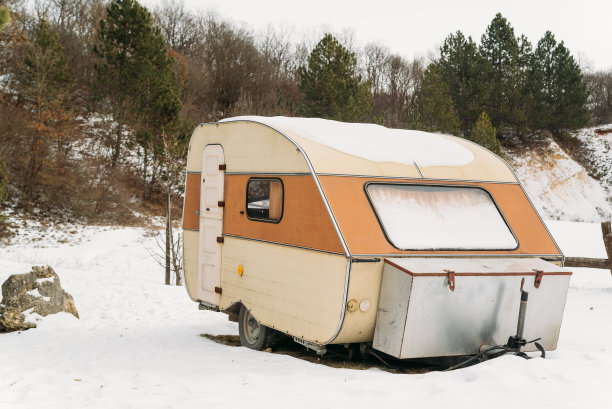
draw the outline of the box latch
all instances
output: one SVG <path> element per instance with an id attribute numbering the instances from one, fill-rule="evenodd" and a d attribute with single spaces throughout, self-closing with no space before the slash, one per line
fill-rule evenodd
<path id="1" fill-rule="evenodd" d="M 534 285 L 535 288 L 539 288 L 540 285 L 543 277 L 543 271 L 541 270 L 534 270 L 536 269 L 532 270 L 536 272 L 535 278 Z"/>
<path id="2" fill-rule="evenodd" d="M 450 290 L 453 291 L 454 291 L 455 287 L 455 272 L 450 270 L 442 270 L 447 273 L 448 279 L 448 285 Z"/>

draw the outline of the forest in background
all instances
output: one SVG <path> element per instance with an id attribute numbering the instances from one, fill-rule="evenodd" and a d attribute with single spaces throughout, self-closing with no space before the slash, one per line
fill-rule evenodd
<path id="1" fill-rule="evenodd" d="M 53 0 L 30 2 L 0 0 L 0 60 L 0 200 L 7 206 L 26 213 L 87 222 L 138 223 L 143 215 L 170 215 L 169 219 L 179 219 L 187 142 L 194 125 L 238 115 L 310 116 L 446 133 L 468 138 L 500 154 L 501 146 L 530 149 L 545 135 L 562 138 L 570 131 L 587 125 L 612 122 L 612 72 L 584 72 L 566 47 L 550 32 L 534 43 L 513 31 L 512 24 L 499 14 L 494 17 L 478 42 L 460 32 L 449 34 L 434 57 L 410 59 L 393 53 L 382 44 L 356 44 L 350 33 L 325 33 L 296 40 L 290 29 L 272 27 L 260 33 L 217 15 L 192 13 L 179 1 L 163 2 L 158 9 L 148 10 L 134 0 Z"/>

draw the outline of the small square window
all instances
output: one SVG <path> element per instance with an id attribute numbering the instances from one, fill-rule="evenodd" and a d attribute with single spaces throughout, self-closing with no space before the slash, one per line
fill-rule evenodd
<path id="1" fill-rule="evenodd" d="M 262 221 L 277 222 L 282 218 L 283 210 L 283 185 L 280 179 L 250 179 L 247 185 L 247 216 L 251 219 Z"/>

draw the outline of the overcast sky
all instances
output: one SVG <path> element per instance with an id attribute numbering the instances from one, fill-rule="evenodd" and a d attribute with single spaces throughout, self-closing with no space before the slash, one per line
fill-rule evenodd
<path id="1" fill-rule="evenodd" d="M 303 1 L 275 0 L 184 0 L 191 10 L 214 11 L 220 16 L 246 24 L 256 30 L 263 30 L 270 24 L 292 27 L 298 40 L 304 33 L 309 34 L 326 29 L 337 32 L 350 28 L 359 44 L 377 42 L 406 57 L 423 56 L 437 49 L 447 35 L 458 30 L 478 41 L 495 14 L 499 12 L 511 22 L 516 34 L 525 34 L 535 46 L 546 30 L 552 30 L 558 41 L 563 40 L 576 59 L 596 70 L 612 68 L 612 0 L 507 0 L 503 1 L 495 0 L 423 0 L 415 1 L 403 0 L 309 0 Z M 144 4 L 150 5 L 159 4 L 162 0 L 143 0 Z"/>

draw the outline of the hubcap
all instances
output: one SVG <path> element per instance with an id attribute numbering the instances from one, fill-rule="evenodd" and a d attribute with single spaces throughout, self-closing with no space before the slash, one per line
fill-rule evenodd
<path id="1" fill-rule="evenodd" d="M 256 319 L 252 316 L 247 309 L 243 317 L 243 323 L 244 333 L 245 337 L 249 344 L 255 344 L 258 339 L 260 334 L 261 328 L 259 324 Z"/>

